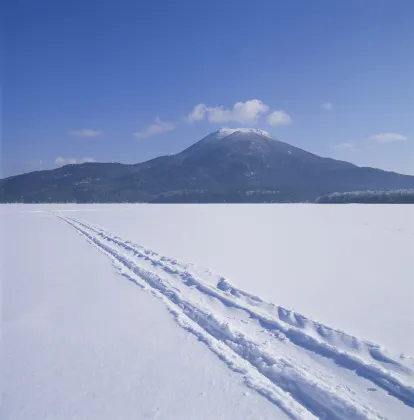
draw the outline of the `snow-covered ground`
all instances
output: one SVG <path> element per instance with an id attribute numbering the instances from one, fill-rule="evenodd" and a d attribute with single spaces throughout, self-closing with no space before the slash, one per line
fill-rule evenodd
<path id="1" fill-rule="evenodd" d="M 312 418 L 355 419 L 375 418 L 406 419 L 414 417 L 414 206 L 221 205 L 41 205 L 37 206 L 9 205 L 0 207 L 2 249 L 2 376 L 1 419 L 221 419 Z"/>

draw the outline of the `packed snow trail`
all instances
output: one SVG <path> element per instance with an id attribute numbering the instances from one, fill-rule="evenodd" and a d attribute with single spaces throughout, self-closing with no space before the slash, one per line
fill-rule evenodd
<path id="1" fill-rule="evenodd" d="M 414 404 L 414 395 L 412 366 L 402 358 L 397 358 L 387 355 L 379 346 L 363 341 L 310 320 L 292 311 L 266 302 L 231 285 L 229 281 L 220 276 L 216 287 L 204 282 L 187 267 L 176 261 L 159 255 L 143 247 L 127 242 L 112 234 L 74 219 L 58 216 L 108 256 L 126 277 L 164 301 L 181 326 L 192 332 L 234 370 L 243 374 L 246 384 L 277 405 L 292 418 L 301 419 L 317 417 L 335 419 L 364 419 L 385 418 L 374 406 L 376 399 L 362 395 L 367 388 L 387 398 L 395 398 L 411 408 Z M 369 388 L 371 382 L 383 390 Z"/>
<path id="2" fill-rule="evenodd" d="M 180 277 L 185 284 L 195 287 L 204 293 L 222 301 L 225 305 L 244 310 L 249 313 L 251 319 L 256 319 L 268 329 L 278 331 L 286 335 L 293 343 L 333 360 L 344 367 L 358 372 L 362 376 L 367 375 L 367 379 L 378 382 L 378 387 L 385 382 L 407 391 L 407 405 L 412 406 L 414 401 L 414 389 L 400 381 L 399 377 L 392 374 L 389 370 L 404 373 L 413 377 L 413 369 L 404 363 L 404 356 L 397 358 L 389 357 L 379 345 L 364 341 L 341 331 L 335 330 L 323 324 L 313 321 L 294 311 L 264 301 L 259 297 L 247 293 L 235 287 L 225 277 L 219 277 L 216 288 L 211 287 L 189 271 L 189 268 L 168 257 L 161 257 L 156 253 L 143 247 L 121 239 L 100 229 L 85 224 L 74 219 L 69 219 L 85 228 L 95 232 L 99 236 L 150 262 L 154 266 L 160 268 L 166 272 Z M 383 384 L 390 393 L 397 392 L 394 387 Z M 398 395 L 404 400 L 405 395 L 402 390 Z M 357 356 L 363 354 L 364 358 Z M 414 361 L 410 363 L 414 366 Z"/>

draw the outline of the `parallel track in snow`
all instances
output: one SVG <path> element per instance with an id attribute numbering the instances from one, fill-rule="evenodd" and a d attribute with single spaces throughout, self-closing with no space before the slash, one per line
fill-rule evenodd
<path id="1" fill-rule="evenodd" d="M 122 274 L 135 283 L 163 300 L 180 325 L 197 336 L 234 370 L 243 374 L 246 384 L 273 402 L 293 419 L 319 418 L 342 419 L 373 419 L 384 418 L 372 407 L 346 386 L 342 386 L 341 381 L 326 372 L 323 366 L 307 365 L 297 354 L 313 354 L 338 366 L 345 372 L 358 375 L 362 380 L 374 384 L 409 407 L 414 407 L 414 387 L 406 382 L 413 374 L 410 368 L 399 360 L 385 354 L 380 347 L 312 321 L 301 315 L 287 309 L 268 303 L 233 286 L 223 277 L 215 287 L 207 284 L 174 260 L 160 256 L 153 251 L 124 240 L 104 230 L 79 221 L 73 218 L 57 216 L 67 223 L 113 261 Z M 247 316 L 248 320 L 230 319 L 215 309 L 211 302 Z M 288 354 L 278 354 L 273 350 L 280 342 L 290 350 Z M 266 337 L 267 346 L 258 339 L 260 335 Z M 363 358 L 355 349 L 364 350 Z M 247 330 L 243 323 L 249 324 Z"/>

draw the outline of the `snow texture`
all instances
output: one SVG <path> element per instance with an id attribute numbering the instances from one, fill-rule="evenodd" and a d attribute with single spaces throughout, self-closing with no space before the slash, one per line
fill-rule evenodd
<path id="1" fill-rule="evenodd" d="M 216 136 L 221 139 L 226 137 L 236 132 L 247 133 L 251 133 L 255 134 L 272 138 L 272 137 L 269 133 L 265 131 L 260 129 L 248 128 L 233 128 L 235 129 L 229 128 L 222 128 L 217 131 Z"/>
<path id="2" fill-rule="evenodd" d="M 173 257 L 164 256 L 145 246 L 139 245 L 91 222 L 105 206 L 89 206 L 80 212 L 64 206 L 56 206 L 39 211 L 31 216 L 55 226 L 57 222 L 76 233 L 109 260 L 124 279 L 137 286 L 137 294 L 141 297 L 140 289 L 155 302 L 162 302 L 178 325 L 204 345 L 205 349 L 216 356 L 217 364 L 229 368 L 234 382 L 240 379 L 260 401 L 252 408 L 260 411 L 252 414 L 261 417 L 308 419 L 315 418 L 334 419 L 376 419 L 411 418 L 414 413 L 414 359 L 406 354 L 387 349 L 381 345 L 334 327 L 329 323 L 318 321 L 298 310 L 276 304 L 251 292 L 255 285 L 251 283 L 248 291 L 241 287 L 239 282 L 200 266 L 183 262 Z M 36 318 L 30 310 L 30 319 L 17 317 L 18 325 L 11 315 L 15 309 L 13 301 L 6 300 L 6 366 L 16 360 L 13 350 L 19 353 L 27 336 L 17 333 L 19 323 L 33 325 L 32 335 L 43 321 L 41 306 Z M 13 418 L 45 418 L 30 411 L 16 393 L 19 388 L 18 372 L 5 368 L 6 398 L 1 406 L 6 415 L 14 414 Z M 149 301 L 146 309 L 138 312 L 148 318 L 154 317 L 154 328 L 164 337 L 167 348 L 177 345 L 177 339 L 158 322 Z M 225 413 L 225 408 L 221 406 L 222 414 L 210 418 L 249 418 L 247 407 L 238 407 L 238 413 Z M 119 205 L 106 212 L 106 220 L 120 218 Z M 61 375 L 70 375 L 64 364 L 58 368 Z M 26 305 L 35 305 L 34 296 L 27 297 Z M 20 417 L 16 415 L 16 402 L 21 403 Z M 245 244 L 252 255 L 254 249 L 251 242 Z M 142 399 L 142 385 L 137 391 L 138 401 Z M 87 308 L 81 307 L 87 317 L 93 306 Z M 48 414 L 49 407 L 45 405 L 38 406 Z M 177 417 L 168 417 L 164 410 L 164 418 L 183 418 L 183 412 Z M 408 228 L 405 232 L 412 242 L 412 233 Z M 108 270 L 102 264 L 97 274 Z M 157 412 L 142 418 L 156 418 Z M 310 272 L 305 282 L 314 280 Z M 198 364 L 197 358 L 190 354 L 193 363 Z M 232 390 L 230 386 L 227 395 L 230 399 Z M 49 418 L 62 418 L 55 413 Z M 90 276 L 81 276 L 84 283 Z M 216 380 L 223 382 L 222 373 Z M 292 210 L 299 206 L 284 206 Z M 7 392 L 9 380 L 13 386 Z M 194 377 L 190 380 L 199 383 L 199 379 Z M 98 312 L 106 320 L 108 315 Z M 119 285 L 126 283 L 120 277 Z M 239 260 L 239 264 L 245 264 L 246 260 Z M 146 335 L 142 335 L 142 340 L 147 341 Z M 199 412 L 196 418 L 204 418 Z"/>

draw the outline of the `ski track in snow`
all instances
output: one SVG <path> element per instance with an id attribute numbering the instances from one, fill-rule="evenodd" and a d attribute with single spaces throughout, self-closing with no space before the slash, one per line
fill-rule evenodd
<path id="1" fill-rule="evenodd" d="M 412 360 L 403 356 L 393 357 L 379 346 L 313 321 L 292 310 L 266 302 L 262 299 L 236 288 L 226 278 L 218 276 L 216 286 L 208 284 L 191 271 L 190 265 L 180 264 L 177 260 L 161 256 L 150 250 L 122 239 L 104 230 L 72 218 L 55 215 L 68 224 L 110 258 L 121 274 L 158 298 L 162 299 L 179 324 L 203 342 L 233 370 L 243 375 L 245 383 L 275 404 L 293 419 L 327 418 L 332 419 L 386 419 L 369 402 L 327 370 L 323 363 L 308 363 L 310 356 L 333 364 L 346 374 L 355 375 L 370 390 L 381 389 L 390 398 L 394 398 L 409 407 L 414 408 L 414 396 Z M 285 346 L 283 352 L 276 352 L 278 346 Z"/>

